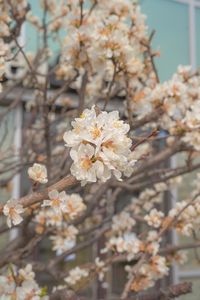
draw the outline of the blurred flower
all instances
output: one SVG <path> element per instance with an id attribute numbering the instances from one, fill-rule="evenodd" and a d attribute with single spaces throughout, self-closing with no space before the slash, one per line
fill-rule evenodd
<path id="1" fill-rule="evenodd" d="M 14 225 L 17 225 L 23 221 L 23 217 L 22 219 L 21 215 L 24 211 L 24 209 L 22 205 L 20 204 L 18 204 L 17 200 L 11 199 L 4 205 L 3 210 L 3 212 L 6 217 L 7 215 L 7 223 L 8 227 L 11 227 L 13 222 Z"/>
<path id="2" fill-rule="evenodd" d="M 31 179 L 37 182 L 44 184 L 48 182 L 47 175 L 47 170 L 45 166 L 40 164 L 34 163 L 34 165 L 28 169 L 28 174 Z"/>
<path id="3" fill-rule="evenodd" d="M 70 285 L 70 286 L 74 286 L 77 282 L 81 281 L 82 278 L 87 277 L 88 277 L 89 273 L 89 271 L 84 269 L 82 269 L 78 267 L 75 268 L 69 271 L 69 275 L 64 279 L 66 283 Z"/>

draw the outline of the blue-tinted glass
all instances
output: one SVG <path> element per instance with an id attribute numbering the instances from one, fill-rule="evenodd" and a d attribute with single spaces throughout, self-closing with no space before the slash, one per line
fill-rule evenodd
<path id="1" fill-rule="evenodd" d="M 192 293 L 180 296 L 180 297 L 177 298 L 180 300 L 198 300 L 200 299 L 199 295 L 200 279 L 198 278 L 185 278 L 180 281 L 185 282 L 192 282 Z"/>
<path id="2" fill-rule="evenodd" d="M 147 16 L 147 22 L 150 32 L 154 29 L 156 30 L 156 34 L 154 38 L 153 45 L 154 49 L 160 50 L 161 56 L 156 61 L 156 63 L 161 81 L 168 79 L 175 72 L 178 65 L 181 64 L 189 64 L 189 50 L 188 5 L 179 3 L 171 0 L 139 0 L 143 11 Z M 30 51 L 34 51 L 39 48 L 42 44 L 41 38 L 32 25 L 27 24 L 26 29 L 26 50 Z M 42 11 L 40 7 L 40 1 L 30 0 L 29 1 L 34 15 L 36 15 L 41 19 L 42 15 Z M 48 41 L 52 51 L 57 52 L 59 47 L 57 43 L 51 39 Z M 60 37 L 63 38 L 63 33 Z M 200 43 L 200 37 L 199 39 L 199 45 Z"/>
<path id="3" fill-rule="evenodd" d="M 32 26 L 28 21 L 26 24 L 26 50 L 28 51 L 35 52 L 40 46 L 40 38 L 38 33 L 34 26 Z M 41 20 L 42 14 L 42 12 L 40 8 L 39 1 L 30 0 L 27 2 L 29 2 L 31 9 L 31 11 L 33 15 L 39 17 Z"/>
<path id="4" fill-rule="evenodd" d="M 196 11 L 196 42 L 197 50 L 196 48 L 197 62 L 197 67 L 200 67 L 200 8 L 197 8 Z"/>
<path id="5" fill-rule="evenodd" d="M 189 64 L 189 33 L 188 10 L 188 5 L 180 3 L 170 0 L 139 0 L 142 8 L 142 12 L 147 15 L 147 22 L 150 31 L 154 29 L 156 30 L 156 33 L 153 44 L 154 48 L 159 49 L 161 54 L 160 58 L 157 61 L 157 66 L 159 74 L 161 80 L 165 80 L 169 78 L 175 72 L 178 65 L 181 64 Z"/>
<path id="6" fill-rule="evenodd" d="M 32 25 L 28 22 L 26 24 L 26 51 L 30 51 L 35 53 L 39 48 L 43 47 L 42 34 Z M 41 22 L 42 22 L 43 15 L 43 11 L 41 8 L 40 1 L 38 0 L 28 0 L 29 4 L 30 4 L 32 13 L 33 15 L 38 17 Z M 54 55 L 59 54 L 59 44 L 57 39 L 57 35 L 55 40 L 55 36 L 51 34 L 51 35 L 48 36 L 48 44 L 51 50 L 52 52 L 53 50 Z M 60 33 L 59 32 L 60 39 L 62 39 L 64 34 L 64 32 Z M 51 16 L 47 15 L 47 21 L 51 21 Z"/>

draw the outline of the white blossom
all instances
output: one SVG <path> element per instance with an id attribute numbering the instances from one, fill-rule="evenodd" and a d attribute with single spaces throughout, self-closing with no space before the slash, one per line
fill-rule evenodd
<path id="1" fill-rule="evenodd" d="M 112 222 L 112 231 L 118 233 L 127 232 L 125 231 L 130 231 L 135 224 L 136 223 L 134 219 L 134 218 L 131 217 L 129 213 L 125 212 L 121 212 L 120 214 L 113 217 Z"/>
<path id="2" fill-rule="evenodd" d="M 97 115 L 94 105 L 91 110 L 87 109 L 82 113 L 81 117 L 72 122 L 73 129 L 71 131 L 67 131 L 64 135 L 64 139 L 67 147 L 71 147 L 70 155 L 73 161 L 73 164 L 71 168 L 72 175 L 73 175 L 84 184 L 87 182 L 96 182 L 98 179 L 104 182 L 110 178 L 112 174 L 118 179 L 121 179 L 122 174 L 130 175 L 136 160 L 129 160 L 132 151 L 130 150 L 132 142 L 127 136 L 129 129 L 129 125 L 118 119 L 120 114 L 116 111 L 108 113 L 106 112 L 101 112 Z"/>
<path id="3" fill-rule="evenodd" d="M 74 194 L 68 195 L 64 199 L 61 204 L 61 208 L 62 212 L 67 214 L 71 220 L 72 219 L 73 219 L 82 213 L 86 208 L 86 206 L 83 201 L 82 197 L 78 194 L 72 193 Z"/>
<path id="4" fill-rule="evenodd" d="M 103 281 L 105 274 L 108 270 L 108 269 L 105 265 L 105 264 L 102 260 L 101 261 L 99 257 L 96 257 L 95 262 L 96 271 L 98 275 L 99 280 L 102 281 Z"/>
<path id="5" fill-rule="evenodd" d="M 31 179 L 37 182 L 44 184 L 48 182 L 47 175 L 47 171 L 45 166 L 40 164 L 34 163 L 34 165 L 28 169 L 28 174 Z"/>
<path id="6" fill-rule="evenodd" d="M 49 206 L 54 209 L 57 213 L 61 212 L 61 205 L 64 200 L 65 202 L 65 200 L 67 196 L 65 191 L 60 192 L 60 193 L 56 190 L 51 190 L 48 194 L 50 200 L 44 200 L 42 206 Z"/>
<path id="7" fill-rule="evenodd" d="M 9 269 L 6 274 L 4 273 L 0 277 L 0 291 L 1 299 L 4 300 L 9 300 L 14 299 L 21 300 L 25 300 L 29 299 L 34 300 L 47 300 L 50 298 L 46 295 L 42 295 L 42 290 L 39 286 L 37 282 L 35 280 L 35 274 L 32 270 L 32 266 L 30 264 L 18 270 L 17 271 L 17 267 L 11 265 L 12 273 Z"/>
<path id="8" fill-rule="evenodd" d="M 161 226 L 164 215 L 161 211 L 159 211 L 155 208 L 151 210 L 149 215 L 146 215 L 144 218 L 147 222 L 149 226 L 154 226 L 152 227 L 159 228 Z"/>
<path id="9" fill-rule="evenodd" d="M 69 275 L 64 279 L 66 283 L 70 285 L 70 286 L 74 286 L 77 282 L 81 281 L 82 278 L 87 277 L 88 277 L 89 273 L 89 271 L 88 270 L 77 267 L 69 271 Z"/>
<path id="10" fill-rule="evenodd" d="M 17 225 L 21 223 L 23 220 L 22 216 L 21 215 L 24 211 L 24 209 L 22 205 L 18 203 L 18 201 L 13 199 L 9 199 L 5 205 L 4 204 L 3 211 L 4 215 L 7 216 L 7 223 L 8 227 L 11 227 L 13 222 L 13 225 Z"/>
<path id="11" fill-rule="evenodd" d="M 74 226 L 72 225 L 70 225 L 66 227 L 58 230 L 57 234 L 49 236 L 52 241 L 53 245 L 52 249 L 58 253 L 59 255 L 66 251 L 70 249 L 74 246 L 76 241 L 76 237 L 78 233 L 78 229 Z"/>

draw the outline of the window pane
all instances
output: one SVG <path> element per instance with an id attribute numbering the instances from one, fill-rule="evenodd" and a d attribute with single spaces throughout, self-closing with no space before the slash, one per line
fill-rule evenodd
<path id="1" fill-rule="evenodd" d="M 186 250 L 187 256 L 187 262 L 183 265 L 179 266 L 179 270 L 182 271 L 200 271 L 200 249 L 198 248 L 194 249 L 190 249 Z M 179 239 L 180 244 L 184 244 L 182 245 L 189 244 L 198 243 L 198 241 L 194 241 L 193 238 L 189 237 L 185 237 L 181 236 Z"/>
<path id="2" fill-rule="evenodd" d="M 196 39 L 197 51 L 196 49 L 197 53 L 197 67 L 200 67 L 200 8 L 197 8 L 196 11 Z"/>
<path id="3" fill-rule="evenodd" d="M 7 108 L 0 107 L 0 115 L 2 119 L 0 123 L 0 161 L 1 159 L 0 165 L 0 169 L 1 171 L 0 176 L 0 180 L 3 181 L 7 178 L 9 177 L 9 172 L 1 174 L 4 169 L 5 171 L 5 166 L 6 162 L 10 163 L 13 156 L 12 154 L 13 148 L 14 130 L 14 126 L 13 122 L 14 118 L 14 112 L 12 112 L 6 113 Z M 10 197 L 11 193 L 8 187 L 6 185 L 5 187 L 1 185 L 0 188 L 0 198 L 1 203 L 7 201 Z"/>
<path id="4" fill-rule="evenodd" d="M 33 25 L 32 25 L 28 22 L 26 22 L 25 32 L 26 34 L 26 50 L 31 52 L 35 52 L 40 46 L 40 40 L 38 32 Z M 41 21 L 42 17 L 42 12 L 40 8 L 40 1 L 29 0 L 28 2 L 29 2 L 31 9 L 31 11 L 33 15 L 38 17 Z"/>
<path id="5" fill-rule="evenodd" d="M 197 173 L 199 173 L 199 169 L 182 176 L 182 184 L 178 187 L 177 192 L 177 201 L 181 201 L 190 198 L 192 193 L 194 189 L 194 187 L 193 183 L 196 178 Z M 179 266 L 180 270 L 186 271 L 190 271 L 199 269 L 200 271 L 200 262 L 198 261 L 198 257 L 200 260 L 200 251 L 199 249 L 193 250 L 195 249 L 191 249 L 186 251 L 188 258 L 187 262 L 183 266 Z M 186 155 L 182 154 L 178 154 L 176 162 L 177 162 L 177 167 L 180 166 L 180 167 L 184 165 L 185 161 L 188 159 Z M 179 236 L 179 240 L 181 244 L 185 244 L 199 242 L 197 241 L 193 241 L 195 240 L 191 237 Z M 195 163 L 199 163 L 199 159 L 195 159 Z M 199 233 L 197 232 L 198 237 L 199 239 Z"/>
<path id="6" fill-rule="evenodd" d="M 200 298 L 200 291 L 199 293 L 200 287 L 200 279 L 199 279 L 188 278 L 181 281 L 188 282 L 192 282 L 193 286 L 192 284 L 192 293 L 185 295 L 182 296 L 177 299 L 184 300 L 199 300 Z"/>
<path id="7" fill-rule="evenodd" d="M 147 16 L 147 24 L 149 25 L 150 31 L 154 29 L 156 30 L 156 34 L 154 38 L 154 44 L 153 42 L 154 49 L 160 49 L 161 57 L 157 61 L 157 65 L 159 73 L 161 80 L 165 80 L 171 77 L 171 75 L 175 72 L 178 65 L 181 64 L 189 64 L 189 33 L 188 10 L 188 5 L 176 2 L 169 0 L 140 0 L 142 10 Z"/>
<path id="8" fill-rule="evenodd" d="M 26 37 L 26 41 L 25 45 L 26 51 L 29 51 L 33 53 L 37 52 L 37 50 L 43 47 L 43 43 L 42 32 L 39 32 L 30 22 L 26 22 L 25 33 Z M 54 35 L 50 34 L 48 37 L 48 44 L 50 48 L 54 53 L 54 55 L 58 55 L 59 53 L 59 45 L 60 39 L 62 40 L 66 34 L 67 33 L 63 30 L 58 32 L 58 35 Z M 29 0 L 28 3 L 29 3 L 31 7 L 31 11 L 34 16 L 38 17 L 39 20 L 42 24 L 43 13 L 44 11 L 41 6 L 41 1 Z M 47 18 L 48 21 L 52 20 L 52 15 L 51 17 L 48 13 Z M 59 6 L 59 4 L 60 0 L 57 0 Z"/>
<path id="9" fill-rule="evenodd" d="M 12 156 L 14 133 L 14 112 L 12 112 L 6 113 L 7 109 L 8 108 L 0 107 L 0 116 L 1 120 L 0 125 L 0 175 L 0 203 L 1 205 L 7 201 L 11 196 L 12 190 L 11 184 L 7 184 L 3 181 L 9 177 L 9 172 L 5 173 L 2 173 L 3 170 L 5 170 L 5 164 L 10 163 L 12 159 L 13 154 Z M 5 233 L 1 235 L 0 240 L 0 250 L 4 247 L 8 240 L 8 236 L 6 231 Z M 5 217 L 1 215 L 0 218 L 0 228 L 5 222 Z"/>

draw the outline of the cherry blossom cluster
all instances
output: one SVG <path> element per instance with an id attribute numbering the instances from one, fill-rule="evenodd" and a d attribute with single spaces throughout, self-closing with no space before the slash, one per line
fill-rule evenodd
<path id="1" fill-rule="evenodd" d="M 88 280 L 91 271 L 95 272 L 97 274 L 100 281 L 103 281 L 105 274 L 108 270 L 108 269 L 104 261 L 100 260 L 100 258 L 98 257 L 96 257 L 93 267 L 89 269 L 85 268 L 76 267 L 70 270 L 68 276 L 64 278 L 66 285 L 67 286 L 63 285 L 62 288 L 67 287 L 71 287 L 69 288 L 75 289 L 83 283 Z"/>
<path id="2" fill-rule="evenodd" d="M 144 220 L 147 221 L 148 225 L 155 228 L 155 230 L 149 230 L 144 239 L 139 238 L 136 233 L 132 230 L 131 226 L 127 226 L 126 223 L 131 219 L 130 215 L 127 217 L 127 221 L 122 219 L 122 213 L 114 217 L 111 232 L 112 230 L 111 238 L 107 240 L 106 248 L 102 250 L 102 254 L 110 251 L 126 257 L 127 262 L 139 259 L 143 255 L 147 255 L 148 259 L 145 259 L 143 263 L 137 268 L 134 266 L 127 265 L 125 269 L 128 273 L 128 278 L 133 278 L 131 286 L 131 290 L 135 292 L 139 292 L 154 286 L 156 281 L 168 275 L 169 271 L 169 266 L 174 262 L 179 264 L 183 264 L 187 261 L 187 256 L 185 252 L 172 252 L 165 256 L 159 255 L 161 240 L 162 242 L 162 236 L 158 233 L 161 227 L 167 219 L 162 212 L 152 209 L 149 215 L 145 216 Z M 117 217 L 122 223 L 118 229 L 118 233 L 112 229 L 116 227 L 116 223 Z M 121 228 L 127 228 L 124 232 Z M 173 226 L 177 229 L 178 225 Z M 171 215 L 172 210 L 169 214 Z"/>
<path id="3" fill-rule="evenodd" d="M 9 199 L 3 207 L 3 213 L 7 218 L 7 223 L 8 227 L 12 227 L 12 225 L 16 225 L 20 224 L 23 220 L 22 214 L 26 211 L 25 210 L 21 204 L 15 199 Z M 47 171 L 45 166 L 40 164 L 36 164 L 36 162 L 33 166 L 28 169 L 28 173 L 29 177 L 37 183 L 37 182 L 42 183 L 42 184 L 47 183 Z"/>
<path id="4" fill-rule="evenodd" d="M 48 300 L 49 298 L 47 295 L 46 288 L 40 288 L 35 279 L 35 274 L 32 269 L 32 267 L 29 263 L 25 268 L 18 269 L 15 266 L 11 265 L 6 274 L 4 274 L 0 275 L 0 294 L 2 299 L 24 299 L 22 300 L 29 299 Z"/>
<path id="5" fill-rule="evenodd" d="M 131 211 L 135 214 L 146 213 L 150 211 L 155 205 L 159 205 L 159 203 L 161 203 L 163 197 L 163 193 L 168 190 L 169 187 L 172 188 L 175 186 L 178 186 L 181 182 L 182 181 L 181 177 L 175 177 L 177 178 L 169 179 L 165 184 L 164 182 L 160 183 L 156 183 L 153 187 L 154 188 L 147 188 L 143 191 L 141 191 L 138 197 L 134 196 L 133 198 L 132 196 L 131 204 L 126 207 L 126 211 Z"/>
<path id="6" fill-rule="evenodd" d="M 85 269 L 81 269 L 80 267 L 75 267 L 75 268 L 70 270 L 69 273 L 69 275 L 64 279 L 67 284 L 68 285 L 73 287 L 77 284 L 79 283 L 80 285 L 80 281 L 83 280 L 83 279 L 88 277 L 89 273 L 89 271 Z"/>
<path id="7" fill-rule="evenodd" d="M 2 80 L 6 70 L 6 59 L 8 55 L 9 49 L 8 45 L 6 44 L 5 43 L 3 39 L 1 38 L 1 34 L 0 37 L 0 80 Z M 0 83 L 0 92 L 2 92 L 2 86 Z M 1 21 L 0 23 L 1 25 Z"/>
<path id="8" fill-rule="evenodd" d="M 138 258 L 142 255 L 146 253 L 150 258 L 143 263 L 136 271 L 134 267 L 128 266 L 125 268 L 128 273 L 129 278 L 135 277 L 132 281 L 131 290 L 137 292 L 147 289 L 155 285 L 155 281 L 167 275 L 169 271 L 169 265 L 174 262 L 181 264 L 185 263 L 187 257 L 185 252 L 180 252 L 170 253 L 165 257 L 159 255 L 160 248 L 160 244 L 162 240 L 162 236 L 161 232 L 166 229 L 176 228 L 177 232 L 187 236 L 191 235 L 195 228 L 199 228 L 199 184 L 198 179 L 195 181 L 197 188 L 192 194 L 192 198 L 185 201 L 178 202 L 174 208 L 170 210 L 167 216 L 153 206 L 153 205 L 147 208 L 148 214 L 138 205 L 137 199 L 133 200 L 127 209 L 129 213 L 123 212 L 113 218 L 111 230 L 111 238 L 107 240 L 106 248 L 102 250 L 102 253 L 109 251 L 126 256 L 127 262 Z M 147 235 L 144 240 L 138 237 L 136 233 L 132 230 L 135 223 L 134 214 L 131 218 L 131 212 L 136 213 L 136 219 L 145 213 L 144 220 L 153 230 L 148 231 Z M 168 189 L 166 184 L 156 184 L 154 189 L 148 189 L 140 194 L 141 200 L 143 199 L 141 206 L 143 206 L 145 202 L 156 197 Z M 174 180 L 170 180 L 172 185 L 180 180 L 178 178 Z M 158 205 L 160 201 L 155 201 Z M 198 173 L 196 178 L 199 178 Z"/>
<path id="9" fill-rule="evenodd" d="M 74 194 L 69 195 L 64 191 L 59 193 L 56 189 L 49 192 L 49 200 L 44 200 L 40 209 L 35 214 L 35 222 L 36 224 L 35 229 L 38 234 L 42 234 L 48 226 L 54 227 L 54 233 L 50 235 L 50 239 L 52 242 L 52 250 L 55 251 L 59 255 L 66 251 L 70 249 L 74 246 L 76 242 L 76 238 L 79 231 L 75 226 L 68 224 L 72 221 L 77 218 L 83 213 L 86 208 L 86 206 L 83 201 L 79 194 L 72 193 Z"/>
<path id="10" fill-rule="evenodd" d="M 186 236 L 191 236 L 193 231 L 198 230 L 200 223 L 199 213 L 200 211 L 200 195 L 196 196 L 194 201 L 191 201 L 191 199 L 177 203 L 175 207 L 174 208 L 170 210 L 167 220 L 168 221 L 170 222 L 171 218 L 176 219 L 175 225 L 174 226 L 178 233 L 179 233 Z"/>
<path id="11" fill-rule="evenodd" d="M 154 205 L 159 206 L 163 194 L 168 188 L 167 183 L 158 183 L 151 189 L 147 189 L 140 194 L 138 198 L 133 198 L 131 204 L 126 207 L 126 210 L 113 217 L 110 232 L 106 243 L 106 247 L 102 249 L 102 253 L 112 252 L 125 258 L 128 262 L 139 259 L 141 257 L 147 257 L 137 270 L 136 268 L 129 265 L 124 269 L 129 273 L 128 278 L 133 278 L 131 288 L 132 291 L 137 292 L 147 289 L 153 286 L 157 280 L 168 275 L 170 265 L 174 262 L 181 264 L 185 263 L 187 257 L 185 252 L 178 252 L 170 253 L 165 256 L 161 256 L 160 253 L 162 237 L 162 230 L 174 228 L 179 232 L 188 235 L 188 231 L 191 235 L 191 228 L 196 228 L 192 225 L 197 225 L 199 221 L 197 208 L 199 205 L 198 197 L 196 197 L 194 203 L 190 205 L 184 201 L 177 203 L 177 205 L 174 209 L 170 210 L 168 216 L 165 216 L 163 212 L 156 209 Z M 152 227 L 152 230 L 148 230 L 145 235 L 138 235 L 135 228 L 136 220 L 147 223 L 149 227 Z M 167 181 L 173 188 L 173 185 L 180 182 L 180 177 Z M 184 211 L 179 216 L 180 210 Z M 147 208 L 143 207 L 147 202 Z M 148 205 L 150 201 L 151 205 Z"/>
<path id="12" fill-rule="evenodd" d="M 0 33 L 0 37 L 2 37 L 9 36 L 11 28 L 10 27 L 12 19 L 11 11 L 14 7 L 14 12 L 16 20 L 21 19 L 26 15 L 27 9 L 27 4 L 28 6 L 27 0 L 15 0 L 7 1 L 1 0 L 0 3 L 1 11 L 0 22 L 0 26 L 1 30 Z"/>
<path id="13" fill-rule="evenodd" d="M 68 221 L 70 221 L 69 215 L 61 213 L 51 208 L 43 208 L 38 211 L 35 212 L 34 222 L 35 224 L 35 231 L 39 234 L 43 234 L 47 228 L 52 227 L 50 228 L 55 228 L 53 232 L 49 237 L 52 243 L 52 250 L 56 252 L 58 256 L 59 255 L 68 250 L 74 247 L 76 243 L 77 234 L 79 233 L 79 229 L 72 225 L 68 225 Z"/>
<path id="14" fill-rule="evenodd" d="M 112 226 L 111 228 L 113 233 L 123 234 L 122 233 L 130 232 L 132 228 L 136 223 L 134 219 L 131 217 L 129 213 L 125 212 L 121 212 L 121 213 L 113 217 L 112 222 Z"/>
<path id="15" fill-rule="evenodd" d="M 154 286 L 156 280 L 157 280 L 167 275 L 168 275 L 169 269 L 166 258 L 158 255 L 152 257 L 151 258 L 148 263 L 144 263 L 139 269 L 132 283 L 131 288 L 132 291 L 137 292 L 144 290 L 153 286 Z M 129 265 L 125 268 L 129 275 L 128 274 L 129 278 L 132 274 L 132 269 Z"/>
<path id="16" fill-rule="evenodd" d="M 144 261 L 137 269 L 133 264 L 133 268 L 129 265 L 126 266 L 125 269 L 128 273 L 128 277 L 131 278 L 133 277 L 131 288 L 132 291 L 137 292 L 147 289 L 153 286 L 157 280 L 162 278 L 167 275 L 169 271 L 169 267 L 174 261 L 180 264 L 185 263 L 186 259 L 186 254 L 181 252 L 176 253 L 176 252 L 166 256 L 167 257 L 159 255 L 160 245 L 162 238 L 159 234 L 158 227 L 158 220 L 160 225 L 162 220 L 164 220 L 163 216 L 157 215 L 155 217 L 155 222 L 154 222 L 156 230 L 151 230 L 145 235 L 144 239 L 139 238 L 135 232 L 131 228 L 127 231 L 123 232 L 118 229 L 118 233 L 112 232 L 111 237 L 106 244 L 106 248 L 101 250 L 103 254 L 109 251 L 111 251 L 118 255 L 117 256 L 121 255 L 126 258 L 127 262 L 139 259 L 139 258 L 143 256 L 149 259 L 144 259 Z M 126 221 L 124 221 L 121 227 L 126 227 Z M 116 222 L 116 216 L 113 221 L 114 225 Z M 119 215 L 119 220 L 122 220 L 121 215 Z M 113 234 L 115 235 L 113 238 Z"/>
<path id="17" fill-rule="evenodd" d="M 198 73 L 193 73 L 190 66 L 179 66 L 177 72 L 173 75 L 171 79 L 163 83 L 159 83 L 154 86 L 145 85 L 139 87 L 130 102 L 131 109 L 136 118 L 140 119 L 147 115 L 152 113 L 157 110 L 159 110 L 157 124 L 152 121 L 152 126 L 158 126 L 158 124 L 164 129 L 173 137 L 179 136 L 187 145 L 189 145 L 199 152 L 200 148 L 199 131 L 200 125 L 199 118 L 200 96 L 200 77 Z M 171 138 L 170 142 L 173 142 Z"/>
<path id="18" fill-rule="evenodd" d="M 125 176 L 130 176 L 133 170 L 133 167 L 136 161 L 132 159 L 131 147 L 132 143 L 130 138 L 127 135 L 130 126 L 119 119 L 119 113 L 115 111 L 109 113 L 105 112 L 97 113 L 93 105 L 92 109 L 85 109 L 80 118 L 76 118 L 72 123 L 73 130 L 67 131 L 64 135 L 64 139 L 66 146 L 71 148 L 70 155 L 73 161 L 71 172 L 82 184 L 86 184 L 88 182 L 95 182 L 98 180 L 104 182 L 111 178 L 112 173 L 119 181 L 124 173 Z"/>
<path id="19" fill-rule="evenodd" d="M 50 237 L 50 241 L 51 239 L 53 245 L 52 250 L 55 251 L 56 251 L 57 255 L 59 255 L 68 250 L 74 247 L 76 243 L 76 237 L 79 231 L 78 230 L 75 226 L 71 225 L 67 226 L 66 224 L 64 227 L 63 225 L 60 229 L 58 228 L 55 235 L 51 235 Z"/>
<path id="20" fill-rule="evenodd" d="M 67 215 L 69 219 L 73 220 L 73 219 L 81 214 L 86 208 L 85 204 L 83 203 L 83 199 L 81 198 L 79 194 L 75 194 L 67 195 L 65 191 L 62 191 L 60 194 L 57 190 L 53 190 L 49 192 L 49 200 L 44 200 L 43 202 L 43 206 L 49 206 L 57 213 L 63 213 Z"/>
<path id="21" fill-rule="evenodd" d="M 198 190 L 193 191 L 191 198 L 176 203 L 175 207 L 170 210 L 167 216 L 164 215 L 163 212 L 158 210 L 154 208 L 150 210 L 149 214 L 145 215 L 144 219 L 150 227 L 158 229 L 169 227 L 170 228 L 175 228 L 178 233 L 187 236 L 191 236 L 194 231 L 199 228 L 200 222 L 199 216 L 200 208 L 200 198 Z M 198 179 L 198 174 L 197 177 Z"/>
<path id="22" fill-rule="evenodd" d="M 126 94 L 126 78 L 130 79 L 132 84 L 139 83 L 137 79 L 138 75 L 142 76 L 144 80 L 155 81 L 152 73 L 150 80 L 144 70 L 147 63 L 150 70 L 150 65 L 148 61 L 143 59 L 141 53 L 145 52 L 146 48 L 144 45 L 148 42 L 147 31 L 147 27 L 145 23 L 145 17 L 141 12 L 139 6 L 129 0 L 113 0 L 109 1 L 96 1 L 95 10 L 90 10 L 90 7 L 83 5 L 81 9 L 78 1 L 69 1 L 65 9 L 66 18 L 56 19 L 54 23 L 49 25 L 56 30 L 62 25 L 68 33 L 62 45 L 62 53 L 57 72 L 58 79 L 75 79 L 71 87 L 79 88 L 83 79 L 84 73 L 87 72 L 88 83 L 86 89 L 87 101 L 89 102 L 98 97 L 106 97 L 110 92 L 119 95 Z"/>
<path id="23" fill-rule="evenodd" d="M 9 57 L 10 59 L 10 49 L 12 46 L 12 42 L 9 43 L 5 42 L 6 38 L 10 38 L 11 33 L 13 29 L 12 18 L 13 16 L 15 19 L 15 23 L 19 22 L 21 25 L 21 20 L 23 20 L 24 19 L 27 12 L 27 0 L 15 0 L 7 1 L 1 0 L 0 3 L 0 12 L 1 10 L 0 19 L 0 80 L 2 76 L 2 75 L 7 72 L 7 66 L 8 62 L 7 61 Z M 14 16 L 12 15 L 11 10 L 13 11 L 13 7 L 14 9 Z M 1 90 L 1 85 L 0 88 Z"/>

